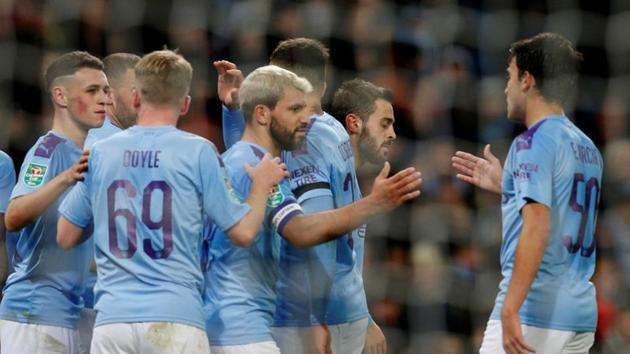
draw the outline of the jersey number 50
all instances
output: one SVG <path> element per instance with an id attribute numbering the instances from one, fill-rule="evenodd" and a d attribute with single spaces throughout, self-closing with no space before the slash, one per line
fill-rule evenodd
<path id="1" fill-rule="evenodd" d="M 142 240 L 143 251 L 152 259 L 168 258 L 173 248 L 172 233 L 172 191 L 169 185 L 163 181 L 152 181 L 144 188 L 142 202 L 142 215 L 141 220 L 144 225 L 151 230 L 155 230 L 162 229 L 163 241 L 162 249 L 154 249 L 151 238 L 146 238 Z M 137 188 L 128 180 L 115 180 L 109 187 L 107 191 L 108 201 L 108 213 L 109 247 L 112 254 L 119 258 L 129 258 L 133 256 L 137 249 L 137 237 L 136 233 L 137 217 L 131 210 L 124 208 L 116 209 L 115 199 L 117 190 L 123 188 L 131 199 L 137 195 Z M 151 209 L 153 193 L 156 189 L 162 191 L 162 215 L 161 219 L 157 221 L 153 221 L 151 217 Z M 126 220 L 127 232 L 127 249 L 122 249 L 119 244 L 118 240 L 116 222 L 116 217 L 121 217 Z"/>
<path id="2" fill-rule="evenodd" d="M 594 235 L 594 230 L 599 200 L 600 187 L 597 178 L 593 177 L 585 181 L 585 175 L 577 172 L 574 176 L 569 204 L 572 210 L 581 214 L 580 223 L 576 242 L 574 243 L 571 235 L 564 236 L 563 243 L 570 253 L 576 253 L 579 249 L 581 255 L 585 257 L 590 257 L 595 249 L 596 243 L 593 235 L 591 243 L 587 248 L 584 244 L 587 223 L 590 223 L 590 228 Z M 584 205 L 579 204 L 578 199 L 579 188 L 581 184 L 586 184 L 583 191 L 584 201 Z M 595 199 L 592 205 L 592 199 Z M 593 217 L 589 218 L 590 214 Z"/>

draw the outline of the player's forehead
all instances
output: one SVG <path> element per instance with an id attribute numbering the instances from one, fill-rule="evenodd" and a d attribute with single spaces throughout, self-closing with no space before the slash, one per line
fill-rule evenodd
<path id="1" fill-rule="evenodd" d="M 373 122 L 373 124 L 379 124 L 384 121 L 393 123 L 395 120 L 393 106 L 390 102 L 384 99 L 378 98 L 374 103 L 375 111 L 369 116 L 368 122 Z"/>
<path id="2" fill-rule="evenodd" d="M 506 72 L 509 74 L 513 74 L 518 72 L 518 69 L 516 61 L 516 57 L 512 57 L 506 69 Z"/>
<path id="3" fill-rule="evenodd" d="M 290 107 L 297 104 L 302 105 L 306 105 L 306 94 L 303 92 L 291 86 L 285 86 L 283 94 L 278 101 L 277 106 L 286 107 Z"/>
<path id="4" fill-rule="evenodd" d="M 109 86 L 107 78 L 104 72 L 100 70 L 91 68 L 81 68 L 74 73 L 71 77 L 70 81 L 72 85 L 82 88 L 88 87 L 90 86 L 107 87 Z"/>

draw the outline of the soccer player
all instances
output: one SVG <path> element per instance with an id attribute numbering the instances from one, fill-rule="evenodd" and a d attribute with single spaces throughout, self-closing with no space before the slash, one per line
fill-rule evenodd
<path id="1" fill-rule="evenodd" d="M 54 113 L 51 131 L 39 139 L 26 155 L 5 216 L 6 227 L 10 231 L 21 230 L 14 255 L 15 271 L 8 278 L 0 308 L 0 339 L 3 353 L 78 353 L 77 323 L 83 303 L 81 298 L 84 288 L 92 253 L 90 245 L 84 244 L 70 251 L 62 250 L 56 242 L 57 209 L 70 187 L 83 178 L 82 173 L 87 165 L 87 158 L 81 151 L 88 129 L 102 125 L 109 86 L 100 60 L 85 52 L 71 52 L 59 57 L 48 66 L 45 75 L 46 87 L 52 99 Z"/>
<path id="2" fill-rule="evenodd" d="M 220 231 L 214 234 L 209 253 L 213 261 L 206 281 L 208 300 L 206 306 L 208 312 L 207 331 L 213 353 L 281 353 L 272 338 L 271 328 L 275 306 L 275 285 L 277 278 L 280 235 L 295 247 L 307 247 L 336 238 L 360 226 L 369 216 L 390 210 L 401 203 L 419 196 L 420 174 L 411 167 L 390 178 L 385 178 L 390 168 L 386 165 L 376 181 L 371 194 L 357 202 L 336 210 L 305 215 L 291 192 L 288 180 L 275 187 L 267 202 L 268 207 L 266 221 L 252 246 L 247 249 L 236 247 Z M 267 66 L 255 70 L 243 82 L 239 92 L 240 102 L 245 119 L 245 129 L 241 141 L 232 146 L 223 156 L 235 191 L 239 195 L 247 195 L 250 181 L 242 167 L 244 163 L 256 164 L 265 153 L 279 155 L 281 151 L 293 151 L 303 145 L 311 115 L 306 102 L 306 94 L 311 91 L 311 83 L 291 72 L 276 66 Z"/>
<path id="3" fill-rule="evenodd" d="M 57 242 L 64 248 L 74 247 L 81 241 L 83 230 L 94 220 L 95 249 L 98 278 L 95 290 L 97 316 L 91 347 L 91 353 L 209 353 L 201 294 L 203 276 L 200 266 L 203 221 L 205 213 L 238 245 L 245 246 L 251 243 L 262 223 L 268 191 L 286 176 L 285 165 L 266 156 L 255 169 L 247 169 L 254 177 L 247 204 L 241 202 L 233 193 L 221 160 L 211 142 L 200 137 L 178 130 L 175 126 L 180 116 L 186 114 L 190 105 L 189 93 L 193 67 L 182 57 L 167 49 L 146 54 L 135 67 L 134 107 L 138 114 L 138 125 L 96 143 L 91 150 L 88 170 L 84 182 L 71 192 L 60 208 Z"/>
<path id="4" fill-rule="evenodd" d="M 590 281 L 595 265 L 595 224 L 600 193 L 603 160 L 594 143 L 565 116 L 564 106 L 576 82 L 578 69 L 582 56 L 567 39 L 557 34 L 545 33 L 513 43 L 509 51 L 508 80 L 505 91 L 507 98 L 507 114 L 510 119 L 524 124 L 528 129 L 513 140 L 500 180 L 501 166 L 487 145 L 485 152 L 486 159 L 458 151 L 452 163 L 459 172 L 458 177 L 462 180 L 502 194 L 503 243 L 501 249 L 501 265 L 503 277 L 493 311 L 488 322 L 480 353 L 587 353 L 593 343 L 597 316 L 595 289 Z"/>
<path id="5" fill-rule="evenodd" d="M 8 247 L 11 243 L 7 238 L 4 222 L 4 216 L 11 192 L 15 184 L 15 171 L 12 160 L 7 154 L 0 150 L 0 287 L 4 287 L 7 277 L 11 269 L 11 259 L 9 258 L 13 253 L 14 246 L 12 247 Z"/>
<path id="6" fill-rule="evenodd" d="M 89 150 L 96 142 L 136 124 L 137 115 L 132 105 L 132 91 L 135 79 L 134 72 L 134 65 L 141 60 L 137 55 L 126 53 L 115 53 L 103 58 L 104 71 L 110 85 L 111 104 L 106 105 L 106 115 L 102 127 L 90 129 L 85 140 L 84 149 Z M 89 353 L 90 346 L 96 313 L 93 309 L 94 305 L 94 298 L 93 289 L 96 282 L 96 270 L 91 267 L 86 284 L 86 290 L 83 295 L 84 307 L 81 311 L 79 324 L 80 348 L 80 353 L 85 354 Z"/>
<path id="7" fill-rule="evenodd" d="M 386 347 L 385 337 L 380 329 L 369 317 L 362 278 L 363 248 L 365 227 L 360 227 L 338 239 L 308 250 L 298 249 L 286 241 L 282 241 L 281 264 L 278 285 L 278 299 L 273 333 L 282 353 L 307 353 L 314 342 L 317 351 L 325 352 L 331 341 L 335 353 L 360 353 L 365 346 L 371 352 L 384 352 Z M 305 146 L 297 151 L 282 153 L 291 173 L 291 189 L 307 214 L 346 205 L 361 198 L 356 176 L 353 144 L 342 124 L 321 109 L 321 100 L 326 88 L 325 78 L 328 59 L 328 49 L 314 39 L 298 38 L 281 42 L 271 55 L 270 62 L 294 72 L 308 79 L 315 89 L 307 95 L 307 103 L 315 115 L 310 122 Z M 224 140 L 228 147 L 240 137 L 243 118 L 234 109 L 238 100 L 238 88 L 240 73 L 234 64 L 224 61 L 217 61 L 215 66 L 219 72 L 219 96 L 225 104 L 223 118 Z M 305 305 L 304 299 L 310 299 L 312 293 L 321 294 L 330 290 L 325 309 L 314 309 L 318 314 L 326 313 L 325 318 L 309 317 L 304 313 L 312 308 Z M 323 269 L 329 279 L 321 277 L 309 287 L 304 286 L 303 275 L 305 270 L 310 268 L 312 275 Z M 371 334 L 366 337 L 366 327 Z"/>

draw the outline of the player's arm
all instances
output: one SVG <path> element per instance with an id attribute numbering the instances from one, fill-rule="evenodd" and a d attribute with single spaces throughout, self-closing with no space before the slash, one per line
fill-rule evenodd
<path id="1" fill-rule="evenodd" d="M 247 163 L 245 167 L 252 180 L 251 188 L 246 203 L 251 207 L 250 211 L 233 226 L 225 231 L 232 242 L 237 246 L 248 247 L 253 242 L 264 219 L 267 205 L 266 204 L 270 189 L 288 176 L 285 164 L 277 157 L 272 159 L 267 153 L 260 162 L 253 168 Z"/>
<path id="2" fill-rule="evenodd" d="M 502 308 L 501 318 L 503 329 L 503 345 L 507 353 L 535 352 L 525 341 L 521 331 L 519 315 L 519 311 L 538 270 L 548 244 L 551 226 L 550 221 L 550 210 L 546 205 L 531 202 L 526 204 L 521 210 L 523 225 L 516 250 L 514 265 L 512 276 Z"/>
<path id="3" fill-rule="evenodd" d="M 16 231 L 31 223 L 40 216 L 64 193 L 66 189 L 72 186 L 78 181 L 83 181 L 83 172 L 87 169 L 88 161 L 88 152 L 84 151 L 80 159 L 72 166 L 46 183 L 40 188 L 33 192 L 15 198 L 11 200 L 6 211 L 5 220 L 6 227 L 8 231 Z"/>
<path id="4" fill-rule="evenodd" d="M 57 242 L 60 247 L 64 249 L 69 249 L 81 243 L 82 236 L 84 232 L 84 229 L 74 224 L 68 220 L 62 215 L 58 220 L 57 229 Z"/>
<path id="5" fill-rule="evenodd" d="M 8 259 L 6 249 L 6 231 L 4 223 L 4 213 L 0 213 L 0 287 L 3 288 L 6 281 L 8 269 Z"/>
<path id="6" fill-rule="evenodd" d="M 458 151 L 452 158 L 452 166 L 458 171 L 457 178 L 463 181 L 474 185 L 486 190 L 500 194 L 502 189 L 502 169 L 500 161 L 496 156 L 492 154 L 490 145 L 489 144 L 484 147 L 484 158 L 476 156 L 466 152 Z"/>
<path id="7" fill-rule="evenodd" d="M 389 163 L 386 162 L 383 168 L 375 180 L 372 192 L 367 196 L 353 203 L 338 209 L 323 211 L 313 214 L 301 215 L 290 220 L 283 229 L 282 236 L 288 240 L 294 247 L 309 247 L 335 239 L 357 228 L 366 222 L 372 216 L 392 210 L 404 202 L 420 196 L 419 188 L 422 181 L 420 173 L 413 168 L 408 168 L 388 178 L 390 168 Z"/>
<path id="8" fill-rule="evenodd" d="M 235 64 L 225 60 L 220 60 L 213 63 L 218 73 L 218 79 L 217 90 L 219 98 L 223 104 L 222 115 L 223 136 L 225 147 L 228 148 L 241 139 L 244 129 L 244 118 L 242 114 L 239 110 L 238 91 L 244 78 L 242 72 L 237 68 Z"/>
<path id="9" fill-rule="evenodd" d="M 85 241 L 88 237 L 92 235 L 92 230 L 91 226 L 93 222 L 92 206 L 89 196 L 89 184 L 91 183 L 89 173 L 86 172 L 85 181 L 81 183 L 77 183 L 70 191 L 64 199 L 59 207 L 59 217 L 57 227 L 57 242 L 60 247 L 64 249 L 69 249 L 78 245 Z"/>
<path id="10" fill-rule="evenodd" d="M 0 170 L 5 170 L 0 177 L 0 288 L 3 288 L 8 275 L 9 261 L 6 248 L 6 231 L 4 219 L 5 212 L 10 195 L 15 183 L 15 172 L 11 159 L 8 157 L 5 161 L 1 161 L 6 166 L 0 166 Z"/>

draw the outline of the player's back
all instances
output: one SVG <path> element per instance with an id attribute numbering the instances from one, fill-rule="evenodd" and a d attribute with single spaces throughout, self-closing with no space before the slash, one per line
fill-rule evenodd
<path id="1" fill-rule="evenodd" d="M 223 181 L 216 178 L 219 169 L 218 158 L 211 143 L 204 139 L 178 130 L 173 126 L 155 127 L 142 127 L 136 126 L 95 144 L 91 152 L 89 191 L 94 212 L 96 254 L 98 281 L 95 290 L 98 315 L 96 324 L 125 322 L 162 321 L 185 323 L 205 329 L 201 297 L 202 275 L 200 267 L 204 205 L 209 203 L 207 183 L 216 183 L 223 189 Z"/>
<path id="2" fill-rule="evenodd" d="M 501 285 L 498 302 L 502 300 L 511 276 L 517 242 L 522 228 L 522 219 L 519 214 L 520 208 L 525 202 L 524 198 L 549 206 L 551 227 L 549 241 L 538 272 L 521 310 L 521 315 L 527 324 L 572 331 L 594 331 L 596 319 L 595 289 L 589 280 L 593 274 L 595 265 L 595 227 L 600 191 L 603 161 L 598 150 L 590 139 L 564 116 L 551 116 L 536 124 L 514 141 L 505 168 L 503 184 L 504 193 L 503 204 L 504 237 L 501 255 L 502 271 L 505 278 Z M 498 315 L 496 306 L 494 316 Z"/>
<path id="3" fill-rule="evenodd" d="M 362 198 L 356 177 L 355 164 L 350 139 L 343 125 L 327 113 L 313 118 L 307 132 L 305 148 L 291 152 L 283 152 L 283 157 L 290 171 L 291 187 L 295 196 L 301 204 L 306 199 L 322 196 L 332 196 L 335 209 L 342 207 Z M 355 248 L 363 249 L 365 228 L 360 228 L 333 241 L 313 247 L 318 249 L 333 248 L 336 263 L 334 273 L 329 275 L 334 283 L 326 300 L 328 308 L 327 315 L 327 324 L 336 324 L 354 321 L 367 316 L 367 307 L 363 285 L 360 263 Z M 301 279 L 291 279 L 302 273 L 299 269 L 304 261 L 305 253 L 293 247 L 284 240 L 282 245 L 280 275 L 278 285 L 278 306 L 276 316 L 276 326 L 304 325 L 300 300 L 309 295 L 299 292 L 304 285 Z M 318 267 L 319 262 L 311 262 L 310 267 Z M 293 275 L 289 272 L 294 267 L 298 270 Z M 327 271 L 322 267 L 321 272 Z"/>

